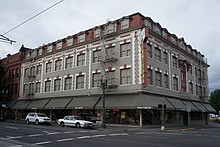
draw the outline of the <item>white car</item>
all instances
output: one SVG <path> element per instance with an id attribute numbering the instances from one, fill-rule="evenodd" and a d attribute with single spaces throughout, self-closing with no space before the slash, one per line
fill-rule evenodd
<path id="1" fill-rule="evenodd" d="M 31 112 L 29 113 L 28 114 L 25 119 L 25 121 L 27 124 L 31 123 L 35 123 L 37 125 L 40 123 L 44 123 L 50 125 L 51 121 L 51 119 L 45 115 L 46 114 L 40 113 Z"/>
<path id="2" fill-rule="evenodd" d="M 83 127 L 93 128 L 94 126 L 92 122 L 83 120 L 80 116 L 66 116 L 62 119 L 60 119 L 59 118 L 58 123 L 61 127 L 67 126 L 71 126 L 76 127 L 78 128 Z"/>

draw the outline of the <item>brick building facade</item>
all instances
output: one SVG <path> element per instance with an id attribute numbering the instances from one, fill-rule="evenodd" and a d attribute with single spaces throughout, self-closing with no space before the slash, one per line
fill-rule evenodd
<path id="1" fill-rule="evenodd" d="M 101 101 L 102 91 L 100 82 L 105 72 L 107 80 L 106 103 L 107 123 L 112 124 L 149 125 L 161 125 L 161 110 L 158 106 L 162 105 L 166 106 L 164 118 L 167 125 L 175 125 L 179 126 L 188 125 L 207 124 L 207 114 L 215 111 L 209 104 L 207 99 L 208 91 L 208 81 L 207 68 L 209 67 L 203 54 L 184 42 L 184 38 L 178 38 L 176 35 L 169 33 L 167 29 L 161 27 L 159 23 L 154 22 L 151 18 L 146 17 L 139 13 L 135 13 L 93 28 L 42 46 L 27 52 L 24 61 L 21 66 L 20 95 L 19 101 L 14 106 L 18 111 L 18 118 L 24 118 L 25 114 L 30 111 L 46 112 L 54 120 L 55 120 L 67 114 L 73 114 L 78 115 L 82 113 L 90 113 L 95 116 L 99 120 L 102 107 Z"/>

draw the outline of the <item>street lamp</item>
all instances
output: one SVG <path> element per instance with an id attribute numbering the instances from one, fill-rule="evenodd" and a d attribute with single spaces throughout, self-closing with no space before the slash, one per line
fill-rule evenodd
<path id="1" fill-rule="evenodd" d="M 106 128 L 106 117 L 105 102 L 105 94 L 107 86 L 107 79 L 101 79 L 101 83 L 102 93 L 102 103 L 103 101 L 102 105 L 103 103 L 102 110 L 102 122 L 101 126 L 104 128 Z"/>

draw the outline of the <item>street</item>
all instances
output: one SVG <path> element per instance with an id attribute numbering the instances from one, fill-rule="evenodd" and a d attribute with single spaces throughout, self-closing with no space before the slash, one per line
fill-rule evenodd
<path id="1" fill-rule="evenodd" d="M 215 147 L 219 146 L 220 142 L 220 127 L 216 126 L 215 128 L 196 129 L 189 131 L 171 130 L 166 132 L 162 132 L 157 129 L 132 129 L 128 130 L 116 129 L 89 129 L 65 127 L 63 128 L 56 125 L 50 126 L 30 124 L 19 124 L 4 122 L 0 122 L 0 147 L 12 147 L 35 146 L 43 146 L 47 147 L 62 146 L 68 147 L 72 146 L 83 147 L 113 147 L 111 146 L 118 147 L 124 146 L 129 147 L 157 146 L 155 147 L 175 147 L 177 146 L 182 147 L 191 146 L 195 147 L 208 146 Z"/>

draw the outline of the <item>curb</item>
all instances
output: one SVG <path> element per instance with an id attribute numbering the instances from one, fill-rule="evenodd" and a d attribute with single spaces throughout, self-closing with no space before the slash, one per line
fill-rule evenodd
<path id="1" fill-rule="evenodd" d="M 164 130 L 164 132 L 172 132 L 185 131 L 193 131 L 195 129 L 193 128 L 185 128 L 181 129 L 177 129 L 171 130 L 173 129 L 169 130 Z"/>

